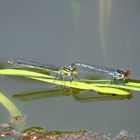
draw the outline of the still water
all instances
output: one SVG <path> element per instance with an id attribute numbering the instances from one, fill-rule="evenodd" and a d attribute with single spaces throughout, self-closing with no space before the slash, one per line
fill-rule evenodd
<path id="1" fill-rule="evenodd" d="M 140 71 L 139 59 L 140 47 L 139 48 L 140 40 L 139 38 L 140 34 L 140 8 L 139 10 L 140 0 L 108 0 L 104 1 L 98 0 L 58 0 L 39 1 L 35 0 L 26 1 L 20 1 L 16 0 L 10 1 L 0 1 L 0 61 L 4 62 L 11 58 L 22 58 L 39 62 L 60 65 L 68 65 L 78 60 L 83 61 L 88 63 L 121 68 L 130 69 L 132 74 L 131 77 L 136 79 L 140 79 L 139 71 Z M 140 122 L 140 114 L 139 110 L 140 102 L 140 92 L 133 92 L 133 99 L 129 100 L 115 101 L 103 101 L 83 103 L 77 102 L 71 96 L 63 97 L 45 98 L 32 101 L 24 102 L 19 101 L 12 98 L 13 94 L 34 89 L 45 89 L 52 85 L 50 85 L 25 79 L 6 76 L 0 76 L 0 91 L 12 101 L 22 113 L 27 115 L 26 127 L 35 126 L 40 126 L 45 128 L 48 130 L 77 130 L 81 129 L 86 130 L 92 130 L 98 132 L 117 134 L 122 130 L 132 131 L 138 133 L 140 129 L 139 120 Z M 1 104 L 0 109 L 0 122 L 5 122 L 9 120 L 10 116 L 6 109 Z"/>

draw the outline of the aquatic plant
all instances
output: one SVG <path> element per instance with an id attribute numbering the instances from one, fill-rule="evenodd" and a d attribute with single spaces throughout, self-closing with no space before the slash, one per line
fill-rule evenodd
<path id="1" fill-rule="evenodd" d="M 131 97 L 131 93 L 128 91 L 131 90 L 140 91 L 140 84 L 139 80 L 134 80 L 130 79 L 126 84 L 110 84 L 110 80 L 94 80 L 82 79 L 79 81 L 74 81 L 70 82 L 70 81 L 57 80 L 56 81 L 54 76 L 49 76 L 51 75 L 44 74 L 37 72 L 29 71 L 25 70 L 13 69 L 2 69 L 1 71 L 0 69 L 0 74 L 5 75 L 9 75 L 26 77 L 32 79 L 39 81 L 45 82 L 47 83 L 51 83 L 56 85 L 60 85 L 64 87 L 69 87 L 67 88 L 76 89 L 76 92 L 72 92 L 69 94 L 67 94 L 67 90 L 65 93 L 61 91 L 61 96 L 66 95 L 64 96 L 71 95 L 76 98 L 75 99 L 83 101 L 89 100 L 92 99 L 85 96 L 84 100 L 80 95 L 81 91 L 93 91 L 99 93 L 97 99 L 99 99 L 101 99 L 109 97 L 109 99 L 119 97 L 118 99 L 122 99 L 122 97 L 128 98 Z M 54 90 L 48 90 L 49 96 L 50 96 L 52 91 L 53 91 L 52 96 L 54 96 Z M 93 101 L 96 100 L 96 98 L 93 98 Z M 57 91 L 59 91 L 58 89 Z M 109 96 L 106 96 L 107 95 Z M 102 98 L 99 98 L 100 97 Z"/>
<path id="2" fill-rule="evenodd" d="M 10 114 L 11 118 L 10 116 L 10 120 L 6 123 L 1 123 L 0 126 L 0 137 L 3 138 L 7 137 L 11 137 L 15 136 L 19 134 L 19 130 L 20 130 L 24 129 L 25 125 L 24 119 L 25 120 L 23 115 L 21 115 L 21 113 L 18 109 L 4 94 L 0 92 L 0 103 L 7 109 Z M 17 126 L 18 129 L 16 131 L 13 127 L 14 125 Z"/>
<path id="3" fill-rule="evenodd" d="M 102 93 L 110 94 L 113 95 L 111 94 L 122 95 L 129 95 L 129 92 L 127 92 L 123 90 L 118 89 L 120 85 L 115 85 L 118 87 L 116 88 L 111 88 L 110 84 L 106 84 L 105 83 L 106 87 L 100 87 L 94 86 L 94 83 L 90 84 L 88 83 L 90 82 L 86 83 L 86 80 L 76 81 L 71 81 L 73 82 L 60 80 L 55 80 L 55 77 L 49 75 L 36 72 L 29 71 L 25 70 L 11 69 L 2 69 L 4 70 L 0 70 L 0 74 L 5 75 L 10 75 L 21 76 L 36 80 L 48 83 L 57 84 L 55 85 L 60 85 L 73 88 L 84 90 L 91 90 L 96 91 Z M 96 80 L 91 80 L 94 82 L 96 82 Z M 102 84 L 102 83 L 103 82 L 99 83 Z"/>

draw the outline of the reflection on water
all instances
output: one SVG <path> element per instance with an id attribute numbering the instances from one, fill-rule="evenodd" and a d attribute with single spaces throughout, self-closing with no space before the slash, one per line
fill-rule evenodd
<path id="1" fill-rule="evenodd" d="M 109 26 L 109 21 L 111 13 L 112 5 L 112 0 L 99 0 L 99 26 L 100 38 L 100 42 L 102 49 L 102 51 L 104 59 L 106 65 L 108 65 L 108 53 L 107 55 L 108 47 L 107 49 L 108 43 L 108 36 L 109 30 L 108 32 Z"/>
<path id="2" fill-rule="evenodd" d="M 71 96 L 76 100 L 80 102 L 86 102 L 101 101 L 118 100 L 130 99 L 130 95 L 132 99 L 132 94 L 131 94 L 127 96 L 111 95 L 103 94 L 91 91 L 84 91 L 72 88 L 64 87 L 58 87 L 58 85 L 55 89 L 55 87 L 49 89 L 49 88 L 45 90 L 40 90 L 26 91 L 26 92 L 13 95 L 13 98 L 16 99 L 20 101 L 29 101 L 33 100 L 42 99 L 50 97 L 67 96 Z"/>
<path id="3" fill-rule="evenodd" d="M 81 7 L 79 2 L 76 0 L 70 0 L 70 4 L 72 9 L 74 21 L 76 30 L 78 31 L 79 29 L 79 23 L 80 15 L 80 11 Z"/>

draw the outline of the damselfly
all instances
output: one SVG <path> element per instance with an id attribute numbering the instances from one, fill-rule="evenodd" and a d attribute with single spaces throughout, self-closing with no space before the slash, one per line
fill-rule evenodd
<path id="1" fill-rule="evenodd" d="M 127 78 L 128 79 L 129 79 L 130 73 L 130 71 L 129 70 L 125 71 L 126 70 L 112 68 L 101 66 L 96 65 L 92 65 L 80 62 L 76 62 L 72 64 L 72 67 L 79 68 L 89 71 L 99 72 L 106 73 L 110 75 L 111 75 L 112 79 L 111 77 L 111 84 L 113 80 L 114 81 L 119 81 L 119 80 L 124 82 L 125 83 Z"/>
<path id="2" fill-rule="evenodd" d="M 70 81 L 74 80 L 74 76 L 75 77 L 80 80 L 77 76 L 78 73 L 76 68 L 72 67 L 71 65 L 67 67 L 68 66 L 59 66 L 51 64 L 43 64 L 36 62 L 32 61 L 28 61 L 20 59 L 17 59 L 13 60 L 9 60 L 8 63 L 14 65 L 16 65 L 22 67 L 31 68 L 35 69 L 34 68 L 42 70 L 51 72 L 55 72 L 56 74 L 55 81 L 59 74 L 62 80 L 63 80 L 63 77 L 70 77 Z"/>

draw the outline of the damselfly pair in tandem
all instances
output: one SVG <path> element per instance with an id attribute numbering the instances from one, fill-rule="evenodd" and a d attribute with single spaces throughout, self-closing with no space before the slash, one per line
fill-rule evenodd
<path id="1" fill-rule="evenodd" d="M 120 82 L 124 84 L 126 83 L 126 79 L 129 79 L 130 73 L 130 71 L 129 70 L 125 71 L 126 70 L 112 68 L 101 66 L 88 64 L 80 62 L 75 62 L 73 63 L 69 66 L 58 66 L 51 64 L 41 64 L 36 62 L 23 60 L 21 59 L 17 59 L 13 60 L 9 60 L 8 63 L 22 67 L 41 69 L 42 70 L 55 72 L 56 74 L 55 81 L 59 74 L 62 81 L 65 77 L 69 77 L 70 82 L 74 80 L 74 77 L 78 79 L 80 82 L 80 80 L 77 75 L 78 75 L 78 69 L 81 69 L 89 71 L 96 72 L 105 73 L 111 76 L 111 84 L 119 81 Z"/>

